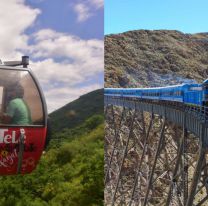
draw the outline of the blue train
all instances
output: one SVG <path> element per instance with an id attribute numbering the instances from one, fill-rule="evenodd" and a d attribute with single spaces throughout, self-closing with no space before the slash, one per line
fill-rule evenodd
<path id="1" fill-rule="evenodd" d="M 130 98 L 129 97 L 144 99 L 148 99 L 156 101 L 160 101 L 176 103 L 184 103 L 189 105 L 200 106 L 208 106 L 208 79 L 201 84 L 186 84 L 170 86 L 165 87 L 145 88 L 105 88 L 105 95 L 109 96 Z"/>

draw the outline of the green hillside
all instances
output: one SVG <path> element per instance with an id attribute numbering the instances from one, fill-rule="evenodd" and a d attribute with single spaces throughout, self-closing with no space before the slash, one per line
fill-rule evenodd
<path id="1" fill-rule="evenodd" d="M 20 175 L 16 176 L 0 177 L 1 184 L 0 185 L 0 206 L 83 206 L 96 206 L 103 205 L 103 187 L 104 189 L 103 180 L 103 137 L 103 123 L 97 126 L 92 130 L 92 126 L 95 122 L 93 116 L 71 132 L 72 131 L 65 132 L 65 138 L 60 142 L 53 140 L 50 144 L 47 152 L 42 157 L 36 169 L 33 173 L 24 176 Z"/>
<path id="2" fill-rule="evenodd" d="M 103 89 L 99 89 L 89 93 L 82 96 L 78 99 L 74 101 L 55 111 L 49 115 L 51 119 L 51 127 L 53 132 L 60 131 L 64 128 L 72 128 L 82 123 L 88 118 L 92 116 L 92 115 L 99 114 L 103 115 L 103 101 L 104 103 L 103 96 Z"/>
<path id="3" fill-rule="evenodd" d="M 27 175 L 7 176 L 0 176 L 0 206 L 103 206 L 103 191 L 104 187 L 103 183 L 104 171 L 104 166 L 103 158 L 104 154 L 103 147 L 104 128 L 103 119 L 103 90 L 97 90 L 81 97 L 77 100 L 65 106 L 51 115 L 52 126 L 58 131 L 53 133 L 51 142 L 50 142 L 46 152 L 43 154 L 37 167 L 32 173 Z M 65 116 L 70 110 L 76 110 L 76 115 L 73 121 Z M 72 127 L 72 125 L 76 125 L 76 127 Z"/>

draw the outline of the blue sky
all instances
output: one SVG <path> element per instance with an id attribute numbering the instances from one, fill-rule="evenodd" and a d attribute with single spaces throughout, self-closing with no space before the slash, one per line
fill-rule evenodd
<path id="1" fill-rule="evenodd" d="M 185 33 L 189 33 L 208 32 L 208 0 L 113 0 L 105 0 L 105 34 L 120 33 L 131 30 L 146 29 L 152 30 L 159 29 L 177 30 L 181 31 Z"/>
<path id="2" fill-rule="evenodd" d="M 103 4 L 103 0 L 25 0 L 9 0 L 5 1 L 0 1 L 0 23 L 1 27 L 0 36 L 0 57 L 2 61 L 13 60 L 19 60 L 22 55 L 29 55 L 31 60 L 31 68 L 39 80 L 45 94 L 49 112 L 53 111 L 70 102 L 77 98 L 81 95 L 96 89 L 103 87 L 104 54 L 103 41 L 104 24 L 103 17 L 104 13 Z"/>
<path id="3" fill-rule="evenodd" d="M 103 34 L 104 30 L 103 23 L 103 16 L 104 11 L 102 7 L 99 9 L 92 8 L 92 5 L 89 5 L 89 8 L 93 10 L 89 11 L 93 15 L 80 23 L 77 22 L 77 14 L 74 10 L 74 6 L 80 3 L 87 2 L 86 7 L 89 3 L 85 0 L 80 1 L 76 0 L 52 0 L 54 1 L 48 0 L 26 0 L 26 4 L 34 8 L 40 8 L 42 12 L 37 18 L 35 27 L 30 28 L 29 31 L 36 31 L 45 28 L 50 28 L 62 32 L 70 33 L 78 36 L 83 39 L 88 39 L 92 38 L 103 39 Z M 101 0 L 96 2 L 102 2 Z"/>

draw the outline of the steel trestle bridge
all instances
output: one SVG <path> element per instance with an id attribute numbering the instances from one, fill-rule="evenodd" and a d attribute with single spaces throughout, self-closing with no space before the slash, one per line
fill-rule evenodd
<path id="1" fill-rule="evenodd" d="M 154 206 L 178 206 L 193 206 L 208 205 L 208 163 L 207 158 L 208 136 L 208 126 L 206 116 L 206 108 L 200 108 L 182 105 L 180 107 L 150 100 L 114 96 L 105 94 L 104 98 L 105 106 L 105 201 L 105 205 Z"/>

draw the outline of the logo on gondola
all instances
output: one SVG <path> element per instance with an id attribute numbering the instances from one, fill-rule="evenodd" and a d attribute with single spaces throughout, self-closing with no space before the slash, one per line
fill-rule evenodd
<path id="1" fill-rule="evenodd" d="M 0 160 L 0 167 L 4 167 L 7 168 L 12 166 L 15 161 L 15 160 L 18 156 L 16 148 L 11 154 L 7 154 L 7 156 L 2 156 L 2 158 Z"/>
<path id="2" fill-rule="evenodd" d="M 19 142 L 19 139 L 16 131 L 10 131 L 7 129 L 0 129 L 0 143 L 11 144 L 9 143 L 14 143 L 14 144 Z M 26 138 L 25 134 L 24 136 L 24 140 Z"/>

